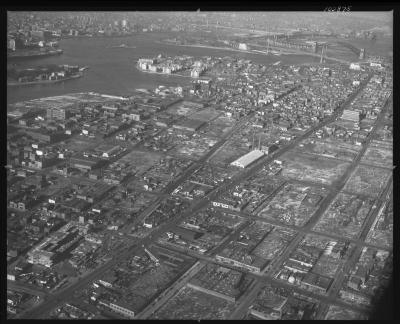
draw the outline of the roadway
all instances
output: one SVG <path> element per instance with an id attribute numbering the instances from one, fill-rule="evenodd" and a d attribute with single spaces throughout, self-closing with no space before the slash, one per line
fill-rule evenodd
<path id="1" fill-rule="evenodd" d="M 206 208 L 209 204 L 210 200 L 214 198 L 222 191 L 239 183 L 243 180 L 259 170 L 267 163 L 280 156 L 297 145 L 304 139 L 317 130 L 336 119 L 343 110 L 347 104 L 351 102 L 363 87 L 360 87 L 358 91 L 350 96 L 345 102 L 342 107 L 336 110 L 329 118 L 305 132 L 302 136 L 296 139 L 290 144 L 280 149 L 270 156 L 262 158 L 248 170 L 244 171 L 243 174 L 224 184 L 210 192 L 205 198 L 195 203 L 182 214 L 171 219 L 157 228 L 148 236 L 142 239 L 142 244 L 146 246 L 154 243 L 157 238 L 164 233 L 171 230 L 184 219 L 194 213 Z M 119 262 L 128 258 L 134 254 L 141 251 L 143 247 L 133 244 L 120 251 L 115 254 L 114 258 L 97 268 L 77 282 L 59 292 L 53 294 L 51 299 L 44 304 L 38 305 L 25 313 L 23 318 L 45 318 L 50 311 L 70 298 L 77 291 L 85 287 L 100 277 L 106 272 L 114 267 Z M 237 127 L 234 127 L 229 134 L 233 134 L 237 129 L 245 124 L 246 120 L 239 122 Z M 202 157 L 201 161 L 204 162 L 214 153 L 218 146 L 216 146 L 212 152 Z M 175 185 L 178 186 L 181 182 L 185 181 L 189 174 L 185 173 Z M 221 147 L 227 139 L 227 136 L 219 142 Z M 364 86 L 369 79 L 363 82 Z M 247 119 L 251 118 L 250 114 Z"/>
<path id="2" fill-rule="evenodd" d="M 44 297 L 50 296 L 49 295 L 49 293 L 44 289 L 42 289 L 35 285 L 19 281 L 7 280 L 7 289 L 11 289 L 10 290 L 22 292 L 37 296 Z"/>

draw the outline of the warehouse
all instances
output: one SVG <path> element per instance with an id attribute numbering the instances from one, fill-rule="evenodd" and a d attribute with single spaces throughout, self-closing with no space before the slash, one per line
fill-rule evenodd
<path id="1" fill-rule="evenodd" d="M 357 111 L 348 110 L 344 110 L 343 113 L 342 118 L 343 120 L 347 120 L 355 122 L 359 122 L 359 112 Z"/>
<path id="2" fill-rule="evenodd" d="M 254 150 L 248 153 L 231 163 L 232 166 L 236 166 L 241 168 L 245 168 L 260 158 L 264 155 L 264 152 L 260 150 Z"/>

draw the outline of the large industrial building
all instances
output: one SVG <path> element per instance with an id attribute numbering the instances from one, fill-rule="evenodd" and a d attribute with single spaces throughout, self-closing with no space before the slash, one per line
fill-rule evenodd
<path id="1" fill-rule="evenodd" d="M 264 155 L 264 152 L 260 150 L 254 150 L 248 153 L 236 160 L 231 163 L 232 166 L 236 166 L 241 168 L 245 168 L 260 158 Z"/>
<path id="2" fill-rule="evenodd" d="M 52 119 L 65 120 L 69 118 L 71 114 L 69 113 L 71 112 L 67 111 L 65 107 L 51 107 L 47 109 L 47 119 Z"/>
<path id="3" fill-rule="evenodd" d="M 349 121 L 359 122 L 359 113 L 358 111 L 348 110 L 344 110 L 341 118 L 345 120 L 351 120 Z"/>

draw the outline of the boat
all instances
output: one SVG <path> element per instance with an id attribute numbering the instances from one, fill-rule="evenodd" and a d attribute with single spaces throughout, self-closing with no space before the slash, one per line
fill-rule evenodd
<path id="1" fill-rule="evenodd" d="M 275 66 L 280 64 L 281 62 L 282 61 L 278 61 L 272 64 L 275 65 Z"/>
<path id="2" fill-rule="evenodd" d="M 129 46 L 123 43 L 124 44 L 121 44 L 116 46 L 112 46 L 109 48 L 137 48 L 134 46 Z"/>
<path id="3" fill-rule="evenodd" d="M 85 66 L 78 69 L 80 70 L 78 71 L 82 72 L 88 69 L 90 67 L 86 66 Z"/>

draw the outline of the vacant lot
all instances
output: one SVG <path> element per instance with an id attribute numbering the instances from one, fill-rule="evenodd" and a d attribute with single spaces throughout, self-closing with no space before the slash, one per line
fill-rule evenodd
<path id="1" fill-rule="evenodd" d="M 243 146 L 238 143 L 228 142 L 221 148 L 211 157 L 210 162 L 222 166 L 226 166 L 240 157 L 245 154 L 249 152 L 249 149 Z"/>
<path id="2" fill-rule="evenodd" d="M 274 197 L 264 209 L 262 209 L 258 216 L 275 220 L 277 220 L 283 223 L 299 226 L 303 226 L 309 219 L 317 209 L 320 202 L 326 194 L 325 190 L 295 184 L 287 183 Z"/>
<path id="3" fill-rule="evenodd" d="M 253 252 L 253 254 L 262 258 L 266 260 L 270 261 L 275 258 L 282 254 L 282 253 L 286 247 L 296 234 L 294 230 L 285 229 L 280 227 L 275 227 L 272 232 L 268 234 L 266 238 L 257 246 Z"/>
<path id="4" fill-rule="evenodd" d="M 207 319 L 227 319 L 235 307 L 234 303 L 225 300 L 187 287 L 184 287 L 173 297 L 155 313 L 154 318 L 157 319 L 177 319 L 181 320 L 186 319 L 194 320 Z"/>
<path id="5" fill-rule="evenodd" d="M 215 138 L 211 138 L 203 136 L 204 137 L 193 137 L 188 140 L 184 140 L 178 145 L 172 149 L 169 153 L 174 156 L 197 160 L 209 151 L 211 147 L 215 145 L 219 141 Z"/>
<path id="6" fill-rule="evenodd" d="M 89 138 L 85 136 L 74 136 L 74 138 L 67 141 L 66 142 L 66 148 L 72 152 L 80 152 L 87 151 L 96 147 L 104 143 L 104 139 L 100 137 L 93 138 Z"/>
<path id="7" fill-rule="evenodd" d="M 327 320 L 363 320 L 367 319 L 367 316 L 363 314 L 338 306 L 334 305 L 331 305 L 325 318 Z"/>
<path id="8" fill-rule="evenodd" d="M 314 228 L 317 231 L 325 233 L 331 233 L 348 238 L 357 238 L 361 232 L 362 226 L 374 203 L 374 200 L 370 199 L 363 199 L 354 195 L 344 194 L 342 193 L 337 196 L 328 209 L 323 215 Z"/>
<path id="9" fill-rule="evenodd" d="M 351 161 L 355 158 L 357 154 L 360 149 L 360 146 L 353 145 L 342 141 L 324 140 L 311 139 L 307 139 L 302 142 L 304 146 L 296 148 L 299 152 L 319 155 L 329 157 L 340 159 L 347 161 Z"/>
<path id="10" fill-rule="evenodd" d="M 152 166 L 156 164 L 162 157 L 160 154 L 148 152 L 140 151 L 133 151 L 125 156 L 116 162 L 120 165 L 128 166 L 136 173 L 141 174 Z"/>
<path id="11" fill-rule="evenodd" d="M 213 108 L 207 108 L 200 111 L 193 113 L 195 114 L 190 115 L 190 118 L 193 119 L 200 120 L 208 122 L 214 119 L 220 115 L 221 113 L 221 112 L 216 110 Z"/>
<path id="12" fill-rule="evenodd" d="M 361 160 L 361 163 L 365 163 L 383 167 L 390 168 L 393 166 L 393 151 L 392 145 L 379 141 L 373 141 L 366 151 L 364 155 Z"/>
<path id="13" fill-rule="evenodd" d="M 343 162 L 318 156 L 308 155 L 292 152 L 288 152 L 282 158 L 284 164 L 282 172 L 282 175 L 288 178 L 300 180 L 312 181 L 329 185 L 340 178 L 343 175 L 350 164 L 349 162 Z"/>
<path id="14" fill-rule="evenodd" d="M 210 136 L 215 136 L 213 137 L 219 138 L 230 130 L 231 130 L 236 121 L 232 118 L 224 116 L 219 116 L 219 117 L 213 120 L 201 131 Z"/>
<path id="15" fill-rule="evenodd" d="M 166 111 L 168 113 L 175 116 L 176 115 L 185 116 L 190 115 L 196 112 L 198 109 L 195 105 L 191 105 L 190 102 L 186 102 L 184 101 L 175 104 L 169 107 Z"/>
<path id="16" fill-rule="evenodd" d="M 384 188 L 392 173 L 392 171 L 379 168 L 375 168 L 370 166 L 358 165 L 357 167 L 346 184 L 344 188 L 345 190 L 356 193 L 369 195 L 374 197 L 378 197 L 380 193 Z"/>

